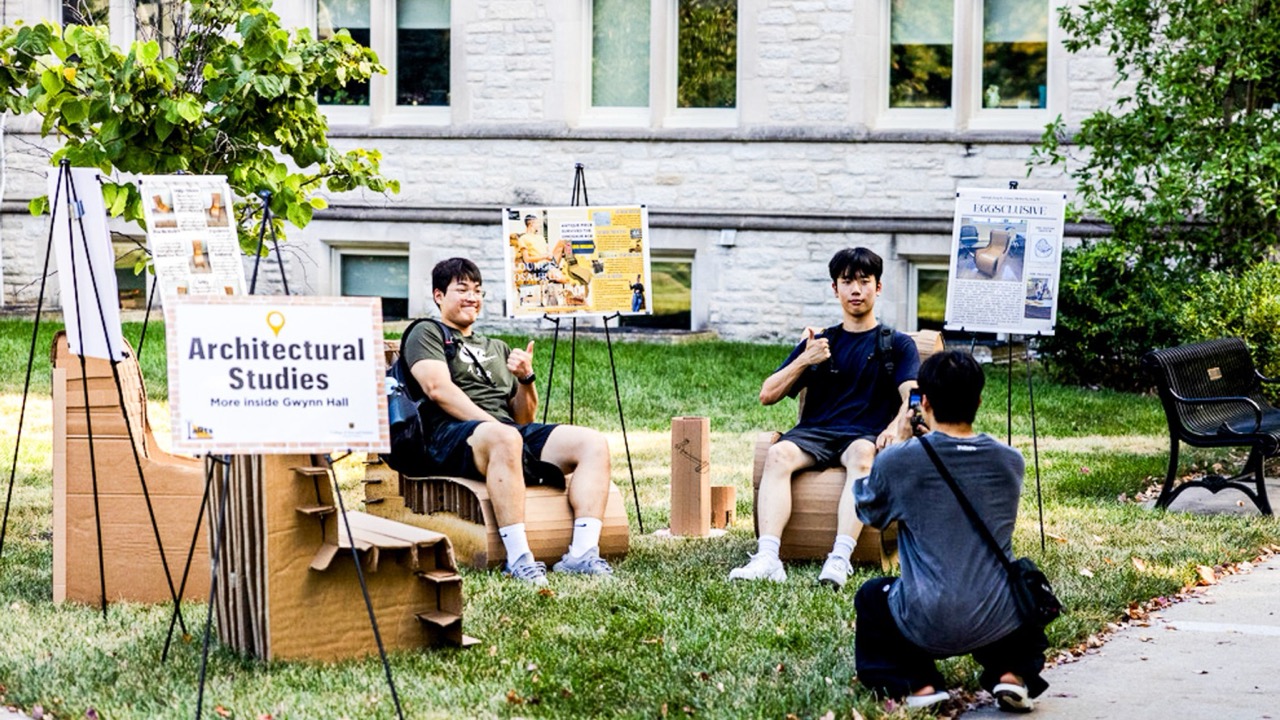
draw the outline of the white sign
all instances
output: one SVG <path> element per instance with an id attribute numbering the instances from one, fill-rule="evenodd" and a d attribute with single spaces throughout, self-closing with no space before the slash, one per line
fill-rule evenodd
<path id="1" fill-rule="evenodd" d="M 56 167 L 48 171 L 48 191 L 51 210 L 52 238 L 57 264 L 62 306 L 70 353 L 119 361 L 125 356 L 120 320 L 118 288 L 115 272 L 115 259 L 107 223 L 107 217 L 98 170 L 94 168 L 69 168 L 69 174 L 63 176 Z"/>
<path id="2" fill-rule="evenodd" d="M 140 186 L 152 260 L 161 297 L 166 304 L 169 297 L 185 295 L 242 295 L 246 287 L 243 259 L 233 215 L 234 199 L 225 177 L 185 175 L 142 176 Z"/>
<path id="3" fill-rule="evenodd" d="M 186 453 L 325 453 L 337 450 L 390 451 L 384 379 L 385 373 L 380 302 L 377 298 L 335 298 L 308 296 L 252 296 L 232 297 L 212 296 L 175 296 L 166 306 L 170 413 L 175 451 Z"/>
<path id="4" fill-rule="evenodd" d="M 1053 335 L 1055 327 L 1066 197 L 1059 191 L 961 189 L 957 193 L 946 310 L 946 329 L 974 332 L 1003 332 L 1027 335 Z"/>

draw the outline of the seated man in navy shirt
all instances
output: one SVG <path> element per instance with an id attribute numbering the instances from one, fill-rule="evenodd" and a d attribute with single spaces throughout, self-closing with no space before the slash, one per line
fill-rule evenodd
<path id="1" fill-rule="evenodd" d="M 780 538 L 791 515 L 791 485 L 793 474 L 802 469 L 844 466 L 849 476 L 837 509 L 837 537 L 818 579 L 838 590 L 847 581 L 852 553 L 861 528 L 851 491 L 853 479 L 868 475 L 877 450 L 910 436 L 907 397 L 914 385 L 920 357 L 910 337 L 881 327 L 874 316 L 875 302 L 881 291 L 882 258 L 867 248 L 840 249 L 828 264 L 833 290 L 842 307 L 842 323 L 818 332 L 808 328 L 808 336 L 761 386 L 760 401 L 767 406 L 808 389 L 799 423 L 768 450 L 756 503 L 759 533 L 758 550 L 746 565 L 731 571 L 730 579 L 786 581 L 786 572 L 779 558 Z"/>

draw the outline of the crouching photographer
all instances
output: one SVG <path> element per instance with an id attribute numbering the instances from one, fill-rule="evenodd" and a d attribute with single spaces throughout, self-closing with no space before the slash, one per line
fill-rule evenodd
<path id="1" fill-rule="evenodd" d="M 861 521 L 880 529 L 897 520 L 901 578 L 880 577 L 862 584 L 855 598 L 857 617 L 855 656 L 859 682 L 889 698 L 905 698 L 908 707 L 928 707 L 948 699 L 943 680 L 934 663 L 937 659 L 970 653 L 983 668 L 979 682 L 994 696 L 1002 710 L 1027 713 L 1048 684 L 1040 677 L 1047 643 L 1041 626 L 1021 622 L 1004 567 L 964 511 L 956 494 L 963 493 L 1004 553 L 1009 554 L 1025 466 L 1020 453 L 986 434 L 975 434 L 973 426 L 985 378 L 977 362 L 965 352 L 947 351 L 930 357 L 919 369 L 919 413 L 927 433 L 881 451 L 868 477 L 855 480 L 853 491 Z M 956 493 L 943 478 L 938 465 L 947 468 L 955 480 Z M 930 448 L 936 453 L 938 466 L 930 456 Z"/>

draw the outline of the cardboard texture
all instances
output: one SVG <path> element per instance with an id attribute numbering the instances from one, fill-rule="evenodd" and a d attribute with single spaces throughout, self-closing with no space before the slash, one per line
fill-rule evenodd
<path id="1" fill-rule="evenodd" d="M 457 555 L 463 563 L 479 569 L 498 566 L 506 560 L 485 482 L 445 476 L 415 478 L 399 476 L 379 463 L 370 464 L 366 477 L 366 507 L 370 513 L 447 534 L 452 541 Z M 536 559 L 549 564 L 561 558 L 571 542 L 573 514 L 566 491 L 545 487 L 527 487 L 526 492 L 525 523 L 530 547 Z M 629 527 L 623 499 L 616 485 L 610 484 L 599 547 L 602 557 L 613 558 L 625 556 L 629 549 Z M 388 475 L 399 478 L 395 491 Z"/>
<path id="2" fill-rule="evenodd" d="M 781 538 L 780 556 L 784 559 L 822 559 L 830 552 L 836 536 L 836 512 L 847 478 L 845 468 L 831 468 L 820 471 L 801 471 L 792 477 L 792 513 Z M 896 563 L 896 527 L 892 526 L 883 533 L 874 528 L 864 526 L 858 538 L 853 557 L 853 562 L 876 563 L 887 569 Z M 759 488 L 768 449 L 781 437 L 779 432 L 762 432 L 757 437 L 754 454 L 753 473 L 753 514 L 758 516 Z M 921 361 L 945 348 L 941 334 L 935 331 L 921 331 L 916 333 L 907 333 L 915 342 Z M 754 531 L 759 534 L 758 521 Z"/>
<path id="3" fill-rule="evenodd" d="M 465 646 L 475 641 L 462 635 L 462 586 L 448 537 L 353 510 L 346 513 L 352 536 L 348 536 L 334 501 L 332 480 L 325 468 L 312 466 L 310 456 L 300 455 L 235 456 L 229 469 L 218 469 L 213 495 L 221 499 L 223 473 L 229 473 L 229 491 L 215 602 L 219 639 L 243 653 L 262 659 L 304 659 L 334 661 L 378 652 L 351 551 L 353 544 L 359 556 L 383 643 L 387 651 L 448 645 Z M 210 523 L 214 522 L 216 504 L 211 503 Z"/>
<path id="4" fill-rule="evenodd" d="M 167 454 L 158 448 L 147 417 L 146 390 L 132 348 L 126 348 L 127 358 L 116 366 L 121 382 L 118 390 L 109 360 L 86 357 L 83 373 L 78 356 L 70 354 L 64 332 L 56 335 L 50 352 L 53 369 L 53 491 L 54 495 L 53 568 L 53 601 L 99 604 L 100 594 L 96 516 L 101 520 L 107 601 L 171 602 L 171 594 L 137 468 L 140 463 L 175 591 L 180 587 L 187 556 L 199 516 L 206 474 L 200 460 Z M 207 598 L 209 583 L 207 532 L 200 528 L 183 597 L 192 600 Z M 97 468 L 98 512 L 94 511 L 93 468 Z"/>
<path id="5" fill-rule="evenodd" d="M 726 529 L 736 521 L 736 486 L 713 486 L 710 488 L 711 494 L 710 523 L 711 527 L 719 529 Z"/>
<path id="6" fill-rule="evenodd" d="M 711 521 L 710 449 L 710 432 L 709 417 L 673 417 L 671 423 L 671 471 L 670 528 L 672 535 L 706 537 L 710 535 Z"/>

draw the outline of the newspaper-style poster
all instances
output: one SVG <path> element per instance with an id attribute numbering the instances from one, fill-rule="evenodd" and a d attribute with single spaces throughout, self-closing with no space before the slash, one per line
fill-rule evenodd
<path id="1" fill-rule="evenodd" d="M 233 215 L 233 196 L 224 176 L 168 175 L 142 176 L 140 185 L 148 231 L 148 241 L 161 298 L 184 295 L 243 295 L 246 287 L 244 268 Z"/>
<path id="2" fill-rule="evenodd" d="M 946 329 L 976 332 L 1002 332 L 1026 335 L 1052 335 L 1055 328 L 1066 198 L 1060 191 L 1027 191 L 960 188 L 957 193 L 946 310 Z"/>
<path id="3" fill-rule="evenodd" d="M 643 206 L 623 206 L 611 207 L 579 206 L 575 207 L 532 207 L 506 208 L 503 212 L 503 230 L 509 317 L 540 317 L 545 314 L 596 315 L 619 313 L 626 315 L 648 314 L 652 313 L 647 209 Z"/>

